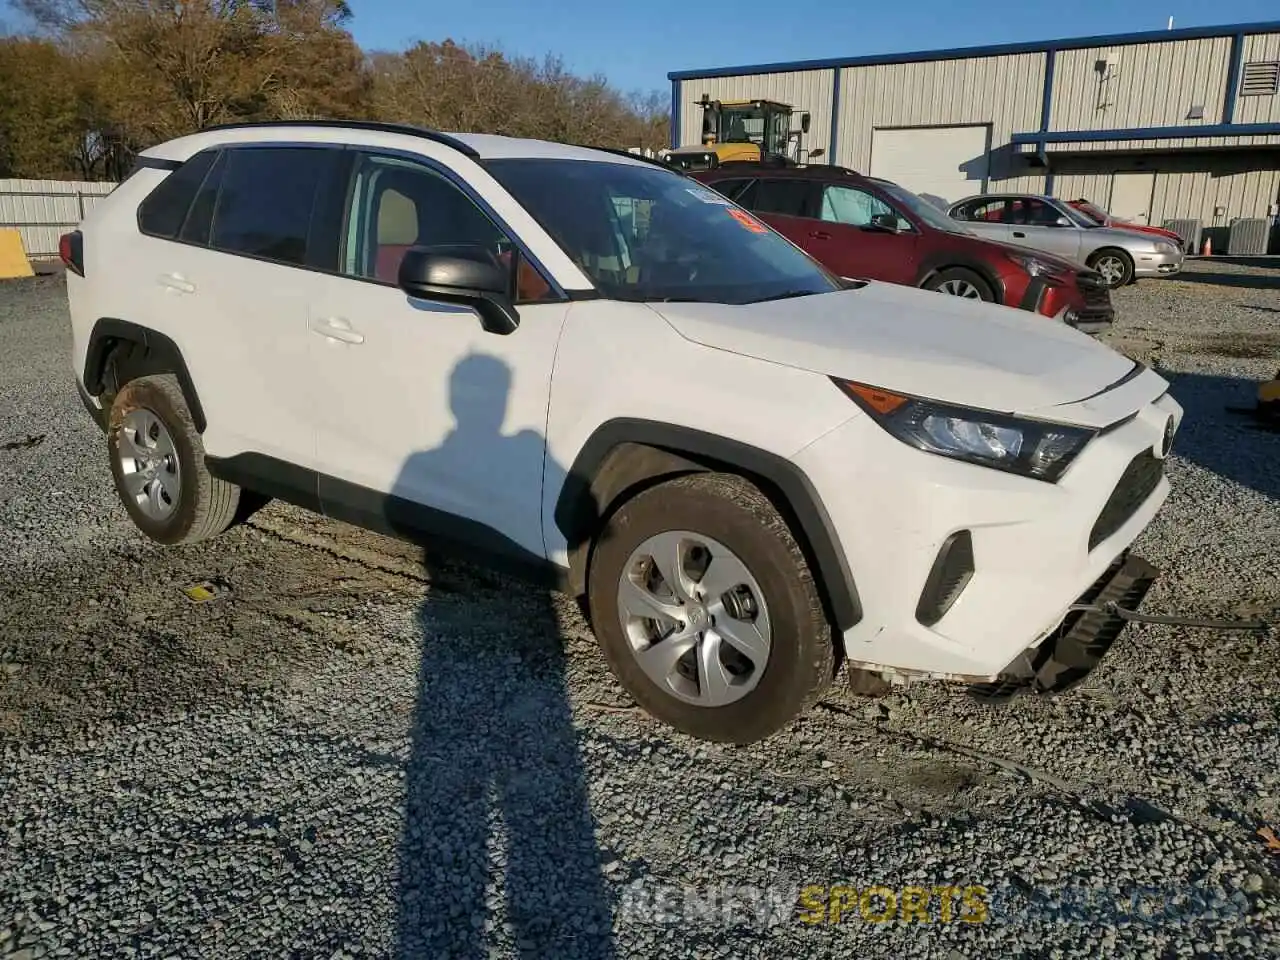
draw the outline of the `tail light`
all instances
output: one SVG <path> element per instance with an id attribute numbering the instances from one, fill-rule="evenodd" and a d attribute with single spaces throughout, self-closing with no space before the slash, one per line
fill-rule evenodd
<path id="1" fill-rule="evenodd" d="M 59 238 L 59 255 L 62 262 L 67 269 L 82 277 L 85 275 L 83 253 L 83 235 L 78 229 L 70 233 L 64 234 Z"/>

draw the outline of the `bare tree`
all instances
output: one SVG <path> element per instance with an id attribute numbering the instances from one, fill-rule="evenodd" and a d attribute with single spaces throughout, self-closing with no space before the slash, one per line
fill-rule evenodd
<path id="1" fill-rule="evenodd" d="M 620 93 L 599 76 L 579 77 L 554 55 L 539 60 L 509 56 L 497 48 L 444 41 L 418 43 L 400 53 L 362 52 L 347 29 L 353 13 L 346 0 L 13 0 L 36 27 L 20 46 L 0 50 L 0 161 L 14 170 L 75 168 L 85 173 L 118 168 L 130 152 L 153 142 L 232 120 L 284 118 L 382 118 L 450 130 L 487 132 L 608 146 L 665 146 L 668 114 L 659 94 Z M 31 126 L 28 117 L 57 116 L 58 123 Z M 56 75 L 64 93 L 41 90 Z"/>

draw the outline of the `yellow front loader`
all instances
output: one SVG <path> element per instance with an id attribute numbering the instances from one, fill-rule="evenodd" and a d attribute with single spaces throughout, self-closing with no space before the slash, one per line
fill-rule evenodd
<path id="1" fill-rule="evenodd" d="M 702 144 L 680 146 L 665 154 L 666 162 L 685 170 L 709 169 L 731 161 L 776 162 L 785 165 L 796 165 L 823 154 L 822 148 L 806 152 L 802 147 L 803 136 L 809 132 L 810 116 L 808 111 L 800 112 L 798 129 L 791 128 L 795 110 L 792 105 L 764 99 L 744 100 L 712 100 L 705 92 L 696 105 L 702 109 Z"/>

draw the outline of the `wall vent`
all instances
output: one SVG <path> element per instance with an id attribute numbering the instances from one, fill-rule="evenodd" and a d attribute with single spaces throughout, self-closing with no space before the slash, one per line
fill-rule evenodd
<path id="1" fill-rule="evenodd" d="M 1240 96 L 1252 96 L 1273 95 L 1280 91 L 1280 61 L 1266 62 L 1258 61 L 1243 64 Z"/>

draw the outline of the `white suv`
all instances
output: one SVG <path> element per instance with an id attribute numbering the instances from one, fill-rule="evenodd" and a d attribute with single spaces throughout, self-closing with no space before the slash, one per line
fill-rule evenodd
<path id="1" fill-rule="evenodd" d="M 773 733 L 818 699 L 845 659 L 858 677 L 948 679 L 1043 688 L 1046 656 L 1063 663 L 1118 633 L 1119 617 L 1072 611 L 1082 598 L 1137 596 L 1150 571 L 1126 550 L 1168 495 L 1163 463 L 1182 413 L 1163 378 L 1083 334 L 1017 310 L 878 283 L 841 281 L 744 210 L 669 167 L 626 154 L 542 142 L 367 123 L 294 122 L 218 127 L 145 150 L 132 174 L 63 239 L 79 392 L 106 433 L 111 469 L 127 512 L 144 534 L 169 545 L 215 536 L 269 497 L 431 546 L 452 545 L 541 576 L 582 600 L 619 682 L 654 716 L 696 737 L 749 743 Z"/>

